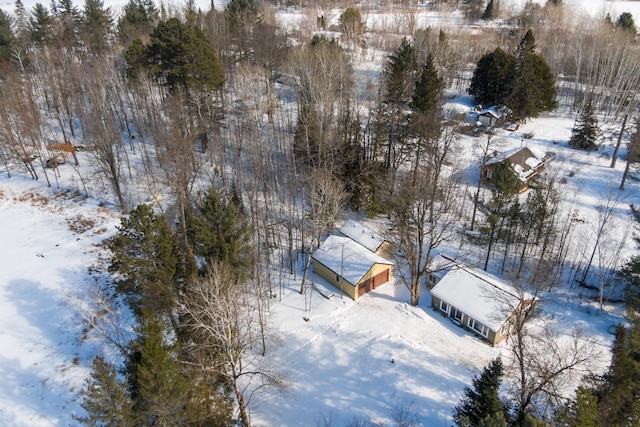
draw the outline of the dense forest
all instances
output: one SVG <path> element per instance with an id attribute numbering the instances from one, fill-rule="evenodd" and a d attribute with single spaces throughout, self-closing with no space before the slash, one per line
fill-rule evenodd
<path id="1" fill-rule="evenodd" d="M 549 112 L 577 117 L 569 145 L 576 150 L 598 150 L 600 123 L 624 123 L 620 135 L 628 149 L 631 174 L 640 133 L 634 129 L 640 83 L 640 50 L 631 13 L 582 21 L 558 0 L 541 5 L 529 3 L 514 17 L 495 0 L 343 4 L 329 0 L 315 4 L 230 0 L 223 9 L 202 11 L 191 0 L 178 7 L 143 0 L 131 0 L 117 14 L 100 0 L 86 0 L 81 6 L 62 0 L 27 9 L 17 0 L 13 15 L 0 11 L 0 160 L 7 174 L 22 174 L 56 188 L 60 164 L 70 163 L 77 175 L 75 192 L 102 197 L 124 214 L 117 235 L 107 241 L 103 294 L 94 303 L 97 316 L 87 318 L 91 330 L 118 354 L 117 363 L 102 355 L 96 356 L 83 396 L 85 413 L 77 422 L 90 426 L 204 426 L 251 425 L 248 403 L 252 392 L 264 387 L 285 388 L 286 381 L 275 368 L 260 361 L 269 350 L 269 307 L 284 277 L 304 271 L 300 292 L 304 294 L 311 252 L 346 214 L 386 218 L 386 235 L 396 244 L 399 279 L 410 291 L 412 305 L 418 304 L 440 246 L 461 239 L 481 255 L 476 264 L 508 274 L 521 290 L 541 297 L 569 280 L 592 290 L 601 308 L 618 285 L 628 301 L 628 327 L 618 326 L 610 369 L 602 376 L 587 378 L 570 401 L 559 394 L 559 381 L 592 356 L 587 345 L 560 347 L 539 337 L 515 320 L 511 371 L 498 358 L 477 377 L 453 412 L 453 421 L 460 426 L 619 426 L 640 424 L 637 289 L 640 261 L 604 253 L 604 241 L 612 238 L 610 218 L 618 200 L 611 194 L 603 203 L 589 243 L 577 242 L 576 219 L 565 215 L 560 183 L 542 178 L 523 196 L 508 167 L 496 170 L 491 188 L 468 180 L 463 172 L 473 165 L 456 161 L 460 136 L 473 132 L 463 118 L 443 107 L 450 94 L 471 94 L 478 105 L 501 105 L 506 123 L 520 123 Z M 456 28 L 419 26 L 420 13 L 437 10 L 459 13 L 468 25 Z M 276 19 L 276 11 L 286 6 L 308 17 L 308 29 L 288 28 Z M 472 163 L 482 164 L 493 150 L 490 128 L 476 136 L 481 153 Z M 506 371 L 515 378 L 513 393 L 499 391 Z M 328 22 L 321 10 L 341 9 L 337 23 Z M 375 63 L 379 72 L 362 73 L 356 64 Z M 133 314 L 130 324 L 118 323 L 122 310 Z M 396 20 L 374 18 L 395 13 Z"/>

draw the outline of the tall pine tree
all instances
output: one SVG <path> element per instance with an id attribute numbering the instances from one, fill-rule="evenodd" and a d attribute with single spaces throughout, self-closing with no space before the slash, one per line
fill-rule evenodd
<path id="1" fill-rule="evenodd" d="M 224 82 L 224 70 L 215 50 L 211 46 L 205 33 L 202 29 L 196 26 L 181 22 L 178 18 L 172 18 L 159 23 L 150 36 L 150 41 L 146 48 L 145 55 L 145 63 L 150 65 L 150 71 L 160 83 L 168 87 L 171 91 L 182 90 L 190 91 L 195 90 L 217 90 L 221 88 Z"/>
<path id="2" fill-rule="evenodd" d="M 187 235 L 196 255 L 202 258 L 206 264 L 216 261 L 223 262 L 232 267 L 239 274 L 249 266 L 248 242 L 249 238 L 249 229 L 235 204 L 228 200 L 211 185 L 196 204 L 194 211 L 187 214 Z"/>
<path id="3" fill-rule="evenodd" d="M 392 187 L 395 180 L 395 173 L 397 169 L 411 151 L 409 143 L 410 130 L 409 123 L 409 109 L 415 84 L 416 66 L 416 54 L 415 49 L 407 38 L 403 38 L 400 45 L 389 57 L 384 72 L 384 91 L 379 130 L 383 133 L 382 138 L 386 146 L 385 161 L 385 166 L 393 175 L 391 181 Z"/>
<path id="4" fill-rule="evenodd" d="M 481 57 L 476 66 L 469 89 L 469 94 L 474 96 L 476 103 L 489 106 L 503 104 L 508 93 L 508 84 L 510 75 L 514 61 L 514 57 L 500 48 L 496 48 L 494 51 L 486 54 Z"/>
<path id="5" fill-rule="evenodd" d="M 580 385 L 576 390 L 576 397 L 570 401 L 556 413 L 555 418 L 558 425 L 569 427 L 599 427 L 598 415 L 597 398 L 591 389 Z"/>
<path id="6" fill-rule="evenodd" d="M 86 381 L 86 385 L 81 394 L 84 399 L 81 405 L 87 415 L 76 417 L 78 421 L 89 427 L 130 427 L 134 425 L 134 419 L 131 400 L 126 383 L 118 378 L 118 374 L 115 367 L 104 360 L 102 356 L 96 356 L 93 361 L 91 377 Z"/>
<path id="7" fill-rule="evenodd" d="M 112 30 L 113 20 L 110 8 L 105 8 L 103 0 L 85 0 L 80 20 L 81 36 L 86 47 L 89 51 L 100 54 L 106 50 Z"/>
<path id="8" fill-rule="evenodd" d="M 123 294 L 127 303 L 134 313 L 139 316 L 146 310 L 163 313 L 173 320 L 172 311 L 175 301 L 178 266 L 180 259 L 175 252 L 175 234 L 163 216 L 156 216 L 147 205 L 141 205 L 136 208 L 126 217 L 122 218 L 118 234 L 108 243 L 112 256 L 109 271 L 115 274 L 116 291 Z"/>
<path id="9" fill-rule="evenodd" d="M 0 10 L 0 66 L 4 66 L 4 63 L 8 63 L 12 56 L 12 52 L 17 46 L 17 41 L 13 29 L 13 19 L 9 14 L 2 10 Z"/>
<path id="10" fill-rule="evenodd" d="M 487 216 L 488 227 L 485 231 L 488 236 L 487 251 L 485 259 L 484 270 L 488 269 L 488 266 L 493 246 L 500 234 L 501 229 L 506 219 L 512 218 L 516 218 L 519 207 L 517 196 L 521 184 L 516 174 L 511 163 L 508 159 L 498 164 L 493 171 L 491 179 L 493 185 L 491 189 L 492 196 L 490 200 L 481 206 Z"/>
<path id="11" fill-rule="evenodd" d="M 416 182 L 420 167 L 422 163 L 430 163 L 429 161 L 436 150 L 436 142 L 440 136 L 441 132 L 442 112 L 442 93 L 444 86 L 443 79 L 439 75 L 435 67 L 433 55 L 428 54 L 425 64 L 423 65 L 420 77 L 416 83 L 411 104 L 412 111 L 411 130 L 416 139 L 414 171 L 414 182 Z M 422 159 L 426 157 L 427 161 Z M 434 167 L 434 165 L 428 165 Z"/>
<path id="12" fill-rule="evenodd" d="M 535 52 L 536 46 L 533 32 L 529 29 L 522 38 L 514 54 L 514 61 L 509 78 L 509 94 L 505 100 L 506 105 L 512 110 L 512 116 L 514 120 L 522 120 L 529 117 L 536 117 L 539 113 L 555 109 L 557 105 L 555 83 L 555 78 L 549 66 L 543 58 Z"/>
<path id="13" fill-rule="evenodd" d="M 129 0 L 124 7 L 123 12 L 117 23 L 117 30 L 118 36 L 122 43 L 127 46 L 134 40 L 138 38 L 142 39 L 147 37 L 155 26 L 159 19 L 159 14 L 157 8 L 152 0 Z"/>
<path id="14" fill-rule="evenodd" d="M 604 382 L 597 392 L 598 402 L 598 411 L 600 418 L 600 425 L 617 426 L 636 426 L 640 424 L 640 318 L 634 309 L 629 309 L 627 316 L 630 325 L 628 329 L 621 325 L 618 326 L 612 350 L 612 359 L 610 367 L 604 377 Z"/>
<path id="15" fill-rule="evenodd" d="M 165 342 L 165 328 L 162 319 L 158 316 L 150 312 L 145 312 L 141 319 L 139 345 L 135 353 L 137 361 L 130 371 L 135 399 L 134 411 L 143 426 L 164 426 L 168 427 L 186 424 L 189 393 L 192 385 L 184 369 L 183 364 L 175 357 L 178 353 L 176 345 Z"/>
<path id="16" fill-rule="evenodd" d="M 459 404 L 454 408 L 453 419 L 456 424 L 461 427 L 474 427 L 482 425 L 505 426 L 508 419 L 508 405 L 501 400 L 499 396 L 499 389 L 501 384 L 503 373 L 502 361 L 497 357 L 483 370 L 479 377 L 474 377 L 472 382 L 473 388 L 465 387 L 464 391 L 464 395 Z"/>
<path id="17" fill-rule="evenodd" d="M 616 21 L 616 26 L 629 34 L 629 35 L 634 36 L 636 35 L 637 31 L 633 16 L 630 12 L 623 12 Z"/>
<path id="18" fill-rule="evenodd" d="M 53 41 L 53 30 L 54 20 L 46 7 L 40 3 L 36 3 L 32 10 L 31 15 L 28 21 L 28 29 L 30 40 L 39 46 L 47 45 Z"/>
<path id="19" fill-rule="evenodd" d="M 592 100 L 590 97 L 576 122 L 572 131 L 572 135 L 569 141 L 569 147 L 590 151 L 597 150 L 597 139 L 600 132 Z"/>

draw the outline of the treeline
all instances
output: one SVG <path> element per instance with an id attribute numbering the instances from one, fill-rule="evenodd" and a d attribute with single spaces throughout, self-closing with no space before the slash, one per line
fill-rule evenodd
<path id="1" fill-rule="evenodd" d="M 222 195 L 210 187 L 186 215 L 184 227 L 172 228 L 164 216 L 155 214 L 147 205 L 140 205 L 123 218 L 117 234 L 106 242 L 111 255 L 108 268 L 114 280 L 106 281 L 99 301 L 93 301 L 102 308 L 88 319 L 89 325 L 119 353 L 118 359 L 125 361 L 120 369 L 100 354 L 94 359 L 91 375 L 83 392 L 82 406 L 87 414 L 75 417 L 84 425 L 152 426 L 228 426 L 234 418 L 246 426 L 250 425 L 248 407 L 252 389 L 266 387 L 283 387 L 284 379 L 267 361 L 268 302 L 273 292 L 262 271 L 256 268 L 249 236 L 250 230 L 243 207 L 237 195 Z M 124 333 L 131 325 L 117 322 L 117 314 L 125 309 L 134 315 L 134 333 Z"/>

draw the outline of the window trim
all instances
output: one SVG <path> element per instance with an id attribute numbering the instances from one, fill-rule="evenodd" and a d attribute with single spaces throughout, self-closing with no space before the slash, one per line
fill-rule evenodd
<path id="1" fill-rule="evenodd" d="M 488 338 L 489 330 L 489 328 L 485 325 L 478 321 L 470 317 L 469 318 L 467 324 L 469 328 L 473 330 L 473 331 L 486 338 Z"/>
<path id="2" fill-rule="evenodd" d="M 448 303 L 442 300 L 440 300 L 440 310 L 448 315 L 451 307 Z"/>

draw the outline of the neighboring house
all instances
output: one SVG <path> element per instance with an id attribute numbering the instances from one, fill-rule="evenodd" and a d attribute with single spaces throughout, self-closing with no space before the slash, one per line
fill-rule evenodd
<path id="1" fill-rule="evenodd" d="M 393 262 L 381 257 L 350 238 L 341 236 L 330 235 L 312 255 L 313 263 L 313 272 L 326 280 L 356 301 L 359 296 L 391 280 L 392 276 Z"/>
<path id="2" fill-rule="evenodd" d="M 539 176 L 544 169 L 547 163 L 555 158 L 555 153 L 547 152 L 543 152 L 533 147 L 521 147 L 497 154 L 486 162 L 482 171 L 482 179 L 487 182 L 491 182 L 494 170 L 501 164 L 505 164 L 508 161 L 513 172 L 517 177 L 520 183 L 520 191 L 521 193 L 527 190 L 530 182 Z"/>
<path id="3" fill-rule="evenodd" d="M 495 344 L 504 340 L 508 335 L 510 327 L 509 320 L 518 313 L 522 313 L 524 308 L 527 314 L 534 300 L 530 295 L 523 295 L 519 292 L 508 282 L 482 270 L 464 266 L 458 264 L 450 269 L 438 283 L 430 291 L 432 298 L 432 308 L 447 317 L 460 326 L 478 335 L 491 344 Z"/>
<path id="4" fill-rule="evenodd" d="M 489 128 L 495 127 L 497 125 L 498 121 L 502 119 L 501 115 L 495 111 L 491 109 L 487 109 L 481 111 L 477 113 L 477 121 L 483 126 Z"/>
<path id="5" fill-rule="evenodd" d="M 393 255 L 393 244 L 389 241 L 385 239 L 379 234 L 373 230 L 353 220 L 349 220 L 339 229 L 340 233 L 360 244 L 375 254 L 387 259 L 392 259 Z"/>

